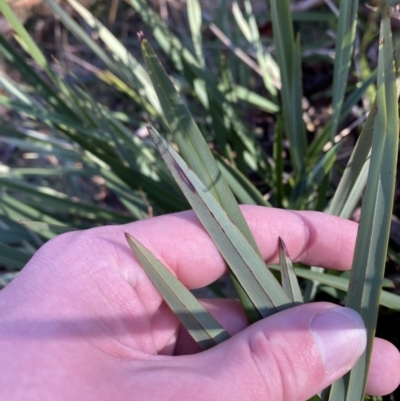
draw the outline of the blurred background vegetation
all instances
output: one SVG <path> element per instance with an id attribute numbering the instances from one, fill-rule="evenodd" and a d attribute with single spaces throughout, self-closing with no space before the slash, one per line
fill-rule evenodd
<path id="1" fill-rule="evenodd" d="M 339 2 L 334 0 L 294 0 L 286 19 L 277 19 L 270 1 L 190 0 L 126 0 L 96 1 L 6 0 L 15 16 L 1 0 L 0 35 L 0 286 L 6 285 L 45 241 L 62 232 L 130 221 L 187 209 L 188 203 L 157 153 L 145 126 L 150 122 L 170 140 L 168 125 L 142 60 L 137 32 L 143 31 L 162 61 L 174 84 L 198 124 L 238 202 L 292 209 L 325 211 L 358 221 L 363 184 L 344 200 L 332 199 L 375 99 L 378 56 L 379 18 L 374 1 L 348 2 L 357 5 L 353 11 L 349 5 L 347 26 L 338 26 Z M 400 295 L 400 192 L 396 190 L 393 211 L 385 286 L 387 291 Z M 400 346 L 400 308 L 381 307 L 377 334 Z M 342 303 L 346 293 L 338 286 L 303 282 L 308 301 L 322 299 Z M 395 45 L 400 33 L 400 6 L 392 1 L 391 22 Z M 348 279 L 348 273 L 328 273 L 334 277 Z M 392 393 L 386 400 L 400 400 Z M 366 180 L 365 167 L 359 173 Z M 348 36 L 352 26 L 356 28 L 352 36 Z"/>

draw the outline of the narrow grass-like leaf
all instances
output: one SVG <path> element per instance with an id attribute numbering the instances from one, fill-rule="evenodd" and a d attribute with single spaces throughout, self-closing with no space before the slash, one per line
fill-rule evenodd
<path id="1" fill-rule="evenodd" d="M 26 264 L 32 256 L 20 250 L 7 245 L 0 242 L 0 265 L 9 267 L 17 269 L 22 269 Z"/>
<path id="2" fill-rule="evenodd" d="M 15 14 L 11 9 L 8 4 L 5 0 L 0 0 L 0 11 L 11 25 L 15 31 L 19 36 L 20 40 L 22 40 L 24 44 L 26 49 L 40 66 L 45 69 L 47 63 L 46 59 L 36 44 L 23 25 L 19 20 Z"/>
<path id="3" fill-rule="evenodd" d="M 121 213 L 97 206 L 83 203 L 78 201 L 71 201 L 66 195 L 53 190 L 40 188 L 21 181 L 11 180 L 7 178 L 0 178 L 0 183 L 2 187 L 28 195 L 36 199 L 36 201 L 50 207 L 58 209 L 60 208 L 65 213 L 70 213 L 74 215 L 78 215 L 88 219 L 97 219 L 99 218 L 108 221 L 123 223 L 129 222 L 130 218 Z"/>
<path id="4" fill-rule="evenodd" d="M 118 65 L 121 67 L 120 73 L 140 94 L 144 93 L 151 105 L 160 113 L 159 104 L 150 80 L 148 75 L 145 69 L 128 50 L 105 26 L 77 1 L 73 0 L 68 0 L 69 4 L 73 7 L 91 28 L 95 30 L 110 52 Z M 123 79 L 119 84 L 127 84 Z M 122 71 L 122 65 L 124 68 Z"/>
<path id="5" fill-rule="evenodd" d="M 36 92 L 41 94 L 48 103 L 56 108 L 59 112 L 63 112 L 70 116 L 73 114 L 64 101 L 61 100 L 57 94 L 27 63 L 24 59 L 3 36 L 0 35 L 0 51 L 7 61 L 11 65 L 21 73 L 25 80 L 31 84 L 35 89 Z"/>
<path id="6" fill-rule="evenodd" d="M 266 267 L 264 262 L 224 211 L 214 197 L 211 192 L 188 166 L 184 161 L 167 143 L 154 128 L 149 127 L 149 131 L 161 155 L 198 217 L 220 251 L 235 276 L 250 299 L 262 317 L 266 317 L 273 313 L 287 308 L 293 305 L 274 276 Z"/>
<path id="7" fill-rule="evenodd" d="M 224 160 L 217 154 L 215 153 L 215 157 L 218 163 L 218 165 L 224 178 L 227 182 L 232 191 L 241 204 L 251 204 L 265 206 L 271 206 L 263 197 L 256 187 L 237 169 Z"/>
<path id="8" fill-rule="evenodd" d="M 302 268 L 294 268 L 294 269 L 297 276 L 308 280 L 312 280 L 347 293 L 350 281 L 349 278 L 342 277 L 334 275 L 323 273 Z M 400 311 L 400 296 L 390 292 L 386 291 L 382 291 L 380 298 L 380 305 L 391 309 L 396 311 Z M 270 266 L 271 269 L 279 270 L 279 266 Z"/>
<path id="9" fill-rule="evenodd" d="M 161 104 L 172 135 L 177 144 L 184 159 L 188 163 L 190 167 L 199 177 L 210 190 L 221 205 L 225 205 L 225 209 L 232 203 L 233 197 L 226 199 L 230 192 L 228 187 L 224 181 L 220 176 L 220 172 L 213 156 L 203 136 L 191 115 L 181 100 L 176 90 L 151 47 L 146 39 L 142 38 L 141 43 L 145 60 L 148 70 Z M 235 213 L 239 210 L 235 201 L 236 204 Z"/>
<path id="10" fill-rule="evenodd" d="M 197 67 L 200 66 L 195 56 L 184 46 L 177 36 L 173 34 L 164 21 L 160 18 L 159 14 L 152 9 L 151 8 L 148 3 L 142 0 L 128 0 L 128 2 L 140 15 L 142 19 L 152 30 L 153 35 L 164 52 L 170 59 L 178 70 L 182 72 L 184 61 L 190 65 Z"/>
<path id="11" fill-rule="evenodd" d="M 44 0 L 47 5 L 49 6 L 53 13 L 59 17 L 62 22 L 77 39 L 86 44 L 107 67 L 109 69 L 114 72 L 118 74 L 115 65 L 110 58 L 92 38 L 80 27 L 78 23 L 74 21 L 62 7 L 52 0 Z"/>
<path id="12" fill-rule="evenodd" d="M 259 65 L 262 72 L 262 76 L 264 84 L 270 95 L 274 98 L 277 96 L 277 90 L 272 79 L 271 71 L 268 67 L 272 64 L 275 69 L 280 70 L 275 61 L 272 57 L 266 57 L 265 49 L 261 41 L 260 33 L 256 17 L 253 11 L 252 4 L 251 0 L 244 0 L 245 11 L 249 26 L 251 34 L 251 38 L 250 43 L 254 46 L 256 50 L 257 60 Z"/>
<path id="13" fill-rule="evenodd" d="M 262 76 L 265 87 L 272 96 L 277 96 L 277 91 L 271 79 L 271 74 L 268 68 L 267 61 L 264 52 L 264 48 L 261 41 L 258 27 L 255 16 L 252 9 L 251 0 L 245 0 L 244 4 L 247 18 L 244 16 L 237 2 L 236 1 L 232 3 L 232 12 L 238 25 L 248 42 L 254 46 L 256 50 L 258 63 L 262 72 Z"/>
<path id="14" fill-rule="evenodd" d="M 279 237 L 279 255 L 280 267 L 282 282 L 282 286 L 285 292 L 293 304 L 298 305 L 304 303 L 301 291 L 293 266 L 292 262 L 285 244 L 281 237 Z"/>
<path id="15" fill-rule="evenodd" d="M 327 210 L 328 213 L 344 218 L 349 219 L 354 211 L 357 205 L 360 200 L 366 184 L 370 160 L 370 154 L 375 121 L 375 102 L 372 110 L 369 114 L 358 140 L 354 148 L 338 186 Z M 319 283 L 317 282 L 308 282 L 305 291 L 305 299 L 308 300 L 314 299 Z M 311 270 L 322 273 L 324 269 L 312 266 Z"/>
<path id="16" fill-rule="evenodd" d="M 341 148 L 342 143 L 338 143 L 338 144 L 331 148 L 319 161 L 311 170 L 307 177 L 306 186 L 307 190 L 316 185 L 321 185 L 325 177 L 330 174 L 335 161 L 338 150 Z"/>
<path id="17" fill-rule="evenodd" d="M 32 230 L 39 233 L 42 231 L 46 231 L 46 232 L 50 231 L 56 234 L 60 234 L 76 230 L 75 228 L 58 225 L 50 224 L 38 221 L 24 220 L 19 220 L 19 224 Z"/>
<path id="18" fill-rule="evenodd" d="M 18 221 L 22 219 L 31 220 L 41 221 L 49 224 L 49 230 L 41 230 L 40 235 L 46 238 L 51 238 L 58 234 L 51 230 L 51 226 L 61 226 L 64 224 L 59 220 L 54 218 L 49 214 L 42 211 L 35 207 L 29 205 L 13 197 L 7 196 L 9 195 L 2 194 L 0 204 L 0 214 L 5 216 L 11 220 Z"/>
<path id="19" fill-rule="evenodd" d="M 61 148 L 54 146 L 50 143 L 46 144 L 39 141 L 38 142 L 34 141 L 19 139 L 15 139 L 12 137 L 8 137 L 0 136 L 0 141 L 4 144 L 17 147 L 21 149 L 25 152 L 29 152 L 36 153 L 42 155 L 51 154 L 57 157 L 64 157 L 71 161 L 81 161 L 82 159 L 80 154 L 70 150 Z M 0 171 L 0 177 L 3 171 L 7 169 L 4 165 Z M 4 130 L 4 126 L 0 125 L 0 130 Z M 15 169 L 10 169 L 11 172 Z"/>
<path id="20" fill-rule="evenodd" d="M 233 156 L 232 145 L 232 129 L 230 119 L 220 117 L 225 115 L 224 108 L 224 103 L 234 100 L 231 92 L 229 92 L 231 88 L 226 83 L 226 76 L 229 75 L 227 61 L 225 56 L 221 55 L 219 58 L 219 67 L 221 78 L 221 83 L 219 87 L 219 90 L 226 95 L 222 103 L 211 94 L 209 94 L 209 111 L 211 118 L 213 130 L 218 151 L 222 157 L 226 158 L 233 166 L 237 167 L 237 164 Z"/>
<path id="21" fill-rule="evenodd" d="M 340 9 L 339 16 L 335 50 L 336 48 L 333 77 L 333 97 L 332 101 L 333 107 L 332 122 L 330 139 L 333 140 L 338 128 L 345 90 L 347 86 L 347 80 L 355 38 L 357 21 L 358 0 L 348 0 L 340 3 Z"/>
<path id="22" fill-rule="evenodd" d="M 60 176 L 73 175 L 82 176 L 80 175 L 87 176 L 93 175 L 98 171 L 94 169 L 81 169 L 74 167 L 37 167 L 31 168 L 27 167 L 17 168 L 10 168 L 7 166 L 0 165 L 0 177 L 4 177 L 10 179 L 20 179 L 27 176 L 38 176 L 43 177 Z"/>
<path id="23" fill-rule="evenodd" d="M 274 101 L 269 100 L 255 92 L 250 90 L 247 88 L 240 85 L 235 85 L 233 88 L 233 92 L 238 99 L 246 102 L 250 104 L 255 106 L 261 110 L 265 111 L 272 114 L 276 114 L 280 109 L 278 105 Z"/>
<path id="24" fill-rule="evenodd" d="M 141 44 L 145 60 L 158 97 L 164 112 L 172 134 L 179 148 L 183 158 L 208 189 L 225 211 L 232 221 L 243 234 L 258 255 L 259 251 L 246 222 L 231 191 L 223 178 L 216 162 L 203 136 L 191 115 L 181 100 L 176 90 L 147 40 L 141 36 Z M 257 320 L 256 313 L 251 314 L 252 307 L 251 304 L 241 292 L 240 286 L 236 282 L 236 287 L 249 319 L 252 321 Z"/>
<path id="25" fill-rule="evenodd" d="M 240 8 L 239 4 L 235 1 L 232 4 L 232 13 L 234 17 L 238 27 L 248 42 L 252 42 L 252 32 L 249 23 L 244 16 Z"/>
<path id="26" fill-rule="evenodd" d="M 125 235 L 129 245 L 139 261 L 141 265 L 167 304 L 190 334 L 203 350 L 208 349 L 224 341 L 230 337 L 228 333 L 202 305 L 184 285 L 148 250 L 138 241 L 133 237 L 126 233 Z"/>
<path id="27" fill-rule="evenodd" d="M 191 32 L 193 46 L 195 54 L 199 62 L 200 66 L 204 66 L 205 62 L 202 47 L 202 35 L 201 31 L 202 27 L 202 13 L 201 6 L 199 0 L 188 0 L 187 5 L 187 10 L 190 30 Z"/>
<path id="28" fill-rule="evenodd" d="M 221 57 L 220 69 L 221 81 L 221 86 L 225 95 L 225 101 L 222 105 L 223 113 L 226 117 L 225 119 L 228 132 L 228 138 L 230 138 L 230 143 L 227 142 L 227 146 L 231 146 L 232 150 L 235 155 L 235 159 L 230 154 L 228 157 L 232 162 L 241 172 L 245 174 L 247 167 L 245 159 L 246 148 L 243 145 L 243 139 L 241 136 L 242 129 L 236 125 L 232 119 L 227 118 L 230 113 L 236 115 L 236 110 L 237 99 L 235 95 L 233 78 L 231 69 L 229 67 L 226 57 Z"/>
<path id="29" fill-rule="evenodd" d="M 306 135 L 304 123 L 302 117 L 302 102 L 300 46 L 299 40 L 295 40 L 294 36 L 290 11 L 290 4 L 288 0 L 270 0 L 271 14 L 277 58 L 280 69 L 282 84 L 282 88 L 281 92 L 283 121 L 286 135 L 288 136 L 290 143 L 291 158 L 293 167 L 299 178 L 304 172 L 306 161 Z"/>
<path id="30" fill-rule="evenodd" d="M 275 127 L 273 147 L 273 158 L 275 162 L 274 175 L 275 199 L 274 206 L 278 207 L 282 207 L 283 203 L 284 194 L 283 193 L 283 155 L 282 157 L 283 149 L 283 128 L 282 117 L 278 116 Z"/>
<path id="31" fill-rule="evenodd" d="M 395 185 L 395 177 L 398 147 L 398 111 L 396 87 L 396 77 L 394 69 L 393 48 L 389 16 L 385 15 L 382 20 L 381 25 L 380 48 L 378 66 L 377 101 L 377 111 L 371 155 L 371 162 L 367 182 L 367 187 L 361 213 L 360 227 L 357 240 L 348 296 L 346 305 L 359 311 L 365 322 L 368 335 L 367 349 L 350 374 L 347 401 L 361 399 L 364 394 L 376 325 L 381 287 L 385 268 Z"/>
<path id="32" fill-rule="evenodd" d="M 17 99 L 21 102 L 27 105 L 31 106 L 34 102 L 31 96 L 27 95 L 22 89 L 21 91 L 20 85 L 19 85 L 14 82 L 5 74 L 1 72 L 0 73 L 0 88 L 2 88 L 5 92 L 9 93 L 12 97 Z"/>
<path id="33" fill-rule="evenodd" d="M 32 239 L 31 233 L 25 228 L 15 221 L 5 216 L 0 209 L 0 242 L 10 245 L 22 244 L 23 243 L 29 243 Z"/>
<path id="34" fill-rule="evenodd" d="M 373 72 L 366 80 L 362 82 L 360 86 L 347 96 L 341 108 L 341 112 L 339 122 L 340 123 L 346 118 L 351 111 L 353 107 L 357 104 L 365 93 L 368 88 L 376 81 L 376 72 Z M 332 121 L 329 121 L 323 128 L 321 134 L 314 139 L 310 145 L 307 150 L 307 155 L 309 160 L 309 164 L 311 164 L 320 157 L 320 153 L 322 152 L 324 147 L 330 140 L 332 129 Z"/>
<path id="35" fill-rule="evenodd" d="M 363 399 L 368 374 L 369 364 L 376 324 L 382 281 L 385 267 L 393 201 L 398 143 L 398 117 L 396 83 L 396 78 L 394 69 L 393 50 L 389 16 L 384 12 L 381 26 L 378 62 L 378 74 L 376 112 L 371 154 L 371 159 L 365 195 L 362 207 L 360 225 L 357 238 L 348 294 L 346 305 L 358 311 L 363 318 L 367 329 L 367 348 L 351 372 L 344 378 L 346 393 L 345 399 L 341 390 L 334 384 L 331 389 L 330 400 L 336 401 L 344 399 L 348 401 L 358 401 Z"/>
<path id="36" fill-rule="evenodd" d="M 341 180 L 332 200 L 328 212 L 331 214 L 346 218 L 350 217 L 360 199 L 366 184 L 369 167 L 371 146 L 374 129 L 376 110 L 375 102 L 362 129 L 362 131 L 343 174 Z"/>
<path id="37" fill-rule="evenodd" d="M 344 218 L 348 219 L 350 218 L 362 196 L 367 181 L 370 159 L 370 154 L 372 143 L 372 138 L 374 130 L 376 103 L 374 103 L 372 108 L 363 127 L 362 131 L 354 148 L 338 186 L 327 210 L 328 213 Z M 314 283 L 308 282 L 304 297 L 308 300 L 314 298 L 319 283 L 315 282 Z M 324 270 L 319 267 L 312 267 L 311 270 L 321 272 Z"/>
<path id="38" fill-rule="evenodd" d="M 205 59 L 203 51 L 202 24 L 202 13 L 201 4 L 199 0 L 188 0 L 187 5 L 187 11 L 192 40 L 193 47 L 194 53 L 198 61 L 200 69 L 204 69 L 206 64 L 205 63 Z M 206 82 L 202 79 L 198 78 L 193 80 L 194 89 L 199 99 L 204 106 L 209 110 L 209 100 L 207 95 Z"/>

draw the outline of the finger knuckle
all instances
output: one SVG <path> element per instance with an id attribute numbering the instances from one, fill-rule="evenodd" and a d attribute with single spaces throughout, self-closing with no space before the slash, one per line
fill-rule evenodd
<path id="1" fill-rule="evenodd" d="M 267 393 L 271 399 L 280 400 L 297 399 L 297 397 L 293 398 L 293 391 L 296 387 L 296 379 L 298 372 L 295 373 L 295 368 L 293 365 L 293 357 L 290 350 L 286 349 L 280 344 L 275 341 L 274 337 L 260 331 L 250 336 L 249 343 L 249 347 L 250 357 L 253 365 L 262 382 L 266 389 Z"/>

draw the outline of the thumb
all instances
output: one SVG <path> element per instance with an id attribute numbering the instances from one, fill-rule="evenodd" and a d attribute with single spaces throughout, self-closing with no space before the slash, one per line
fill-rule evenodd
<path id="1" fill-rule="evenodd" d="M 260 401 L 303 401 L 313 396 L 350 370 L 364 351 L 366 344 L 366 333 L 362 319 L 354 310 L 326 303 L 315 303 L 300 306 L 286 310 L 263 320 L 249 327 L 219 346 L 197 355 L 207 367 L 215 385 L 208 388 L 203 387 L 203 399 Z M 208 391 L 216 393 L 206 395 Z"/>

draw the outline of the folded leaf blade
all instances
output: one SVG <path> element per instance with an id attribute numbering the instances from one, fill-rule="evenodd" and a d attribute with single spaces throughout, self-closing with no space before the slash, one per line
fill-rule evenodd
<path id="1" fill-rule="evenodd" d="M 398 143 L 398 113 L 396 83 L 396 77 L 394 68 L 393 49 L 390 21 L 387 11 L 383 10 L 383 18 L 381 24 L 378 61 L 376 110 L 375 121 L 372 142 L 371 157 L 364 200 L 362 204 L 360 226 L 358 232 L 346 306 L 350 307 L 358 311 L 364 320 L 367 331 L 367 345 L 366 349 L 353 369 L 344 379 L 346 394 L 344 398 L 342 386 L 336 383 L 331 388 L 330 401 L 363 401 L 375 331 L 382 283 L 385 268 L 395 184 L 395 177 Z M 386 3 L 383 8 L 387 7 Z"/>
<path id="2" fill-rule="evenodd" d="M 160 293 L 165 301 L 194 339 L 199 344 L 203 350 L 208 349 L 224 341 L 230 337 L 228 333 L 201 304 L 181 282 L 154 256 L 142 244 L 129 234 L 125 234 L 127 240 L 129 245 L 149 277 Z"/>
<path id="3" fill-rule="evenodd" d="M 166 121 L 184 159 L 189 166 L 211 192 L 233 222 L 240 230 L 256 252 L 259 253 L 256 243 L 236 201 L 228 185 L 222 176 L 217 164 L 199 128 L 185 105 L 153 50 L 145 37 L 140 32 L 139 37 L 145 61 L 156 92 L 165 115 Z M 234 284 L 247 315 L 249 321 L 254 322 L 260 318 L 254 307 L 246 296 L 238 282 L 233 278 Z"/>
<path id="4" fill-rule="evenodd" d="M 296 305 L 304 303 L 303 297 L 301 291 L 292 262 L 285 244 L 282 238 L 279 236 L 279 259 L 281 268 L 282 284 L 284 290 L 293 304 L 297 304 Z"/>
<path id="5" fill-rule="evenodd" d="M 274 276 L 267 268 L 264 262 L 255 251 L 218 203 L 209 190 L 176 152 L 169 145 L 153 127 L 149 127 L 149 132 L 166 164 L 203 225 L 217 246 L 237 280 L 241 283 L 244 290 L 262 317 L 266 317 L 276 312 L 287 308 L 293 305 Z"/>

